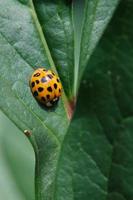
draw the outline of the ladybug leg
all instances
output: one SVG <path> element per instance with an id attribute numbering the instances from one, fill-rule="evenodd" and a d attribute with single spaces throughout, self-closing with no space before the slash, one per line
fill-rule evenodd
<path id="1" fill-rule="evenodd" d="M 53 99 L 53 102 L 57 102 L 59 99 L 59 97 L 57 97 Z"/>

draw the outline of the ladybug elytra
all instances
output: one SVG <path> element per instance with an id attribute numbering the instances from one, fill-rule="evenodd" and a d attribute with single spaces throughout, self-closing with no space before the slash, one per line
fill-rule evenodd
<path id="1" fill-rule="evenodd" d="M 39 102 L 43 104 L 48 107 L 54 106 L 53 105 L 54 103 L 58 101 L 62 91 L 62 86 L 58 76 L 53 72 L 51 70 L 47 70 L 44 68 L 37 68 L 33 73 L 30 80 L 30 85 L 31 91 L 33 95 L 36 99 Z"/>

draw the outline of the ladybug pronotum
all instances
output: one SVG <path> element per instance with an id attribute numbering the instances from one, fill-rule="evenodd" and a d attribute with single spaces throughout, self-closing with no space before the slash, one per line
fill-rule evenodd
<path id="1" fill-rule="evenodd" d="M 60 96 L 61 96 L 62 85 L 61 84 L 59 78 L 55 73 L 50 70 L 46 70 L 45 68 L 38 68 L 38 69 L 34 71 L 31 77 L 30 81 L 30 85 L 31 91 L 33 95 L 36 99 L 39 102 L 43 104 L 48 107 L 50 107 L 54 105 L 54 103 L 58 101 Z"/>

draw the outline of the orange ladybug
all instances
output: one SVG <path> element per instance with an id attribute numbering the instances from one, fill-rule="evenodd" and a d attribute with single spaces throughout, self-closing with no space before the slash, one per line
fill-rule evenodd
<path id="1" fill-rule="evenodd" d="M 34 71 L 31 77 L 30 81 L 30 85 L 31 91 L 33 95 L 36 99 L 39 102 L 43 104 L 48 107 L 50 107 L 54 105 L 54 103 L 58 101 L 60 96 L 61 96 L 62 90 L 62 86 L 58 76 L 53 72 L 51 70 L 47 70 L 44 68 L 38 68 L 38 69 Z"/>

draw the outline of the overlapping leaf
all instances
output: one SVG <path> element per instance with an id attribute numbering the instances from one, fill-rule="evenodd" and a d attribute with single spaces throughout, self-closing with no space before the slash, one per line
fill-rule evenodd
<path id="1" fill-rule="evenodd" d="M 115 15 L 101 41 L 88 64 L 89 66 L 83 78 L 79 94 L 79 99 L 76 112 L 63 144 L 60 162 L 58 170 L 56 191 L 55 195 L 57 200 L 63 200 L 64 196 L 65 196 L 67 200 L 75 199 L 79 200 L 82 199 L 86 200 L 90 199 L 111 200 L 123 200 L 125 199 L 132 200 L 133 194 L 132 186 L 133 182 L 132 173 L 133 175 L 133 156 L 133 103 L 132 105 L 133 93 L 132 89 L 133 87 L 132 42 L 133 38 L 132 19 L 133 3 L 130 1 L 122 1 Z M 65 175 L 65 179 L 61 178 Z"/>
<path id="2" fill-rule="evenodd" d="M 85 5 L 84 16 L 82 33 L 81 40 L 80 59 L 79 63 L 79 67 L 77 77 L 75 77 L 75 86 L 78 90 L 78 84 L 79 84 L 86 66 L 90 57 L 94 50 L 105 29 L 113 14 L 113 13 L 117 6 L 119 2 L 119 0 L 111 0 L 113 1 L 107 0 L 85 0 Z"/>

